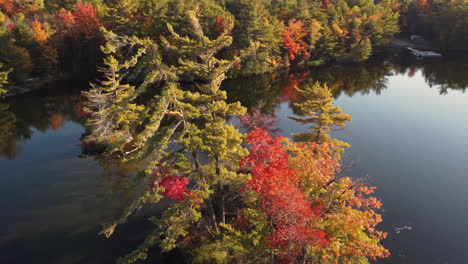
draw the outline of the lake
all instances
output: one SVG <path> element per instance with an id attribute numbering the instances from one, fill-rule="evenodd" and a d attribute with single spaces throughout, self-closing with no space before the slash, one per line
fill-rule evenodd
<path id="1" fill-rule="evenodd" d="M 333 136 L 352 145 L 346 152 L 344 162 L 346 168 L 343 174 L 363 178 L 371 185 L 377 186 L 377 195 L 383 202 L 382 214 L 384 221 L 379 227 L 390 235 L 383 243 L 391 251 L 392 257 L 377 263 L 399 264 L 412 263 L 465 263 L 468 258 L 468 230 L 465 223 L 468 216 L 468 105 L 468 60 L 446 60 L 421 61 L 395 57 L 389 61 L 375 62 L 364 65 L 333 66 L 305 71 L 285 72 L 223 82 L 223 88 L 227 90 L 231 101 L 239 100 L 248 108 L 261 105 L 264 113 L 278 115 L 278 125 L 284 136 L 307 130 L 307 126 L 301 125 L 285 116 L 295 115 L 293 103 L 300 100 L 294 87 L 313 81 L 326 82 L 336 98 L 335 103 L 354 118 L 346 129 L 333 132 Z M 94 157 L 82 155 L 81 137 L 84 132 L 83 100 L 75 83 L 61 82 L 40 91 L 8 98 L 0 102 L 0 229 L 0 263 L 115 263 L 115 259 L 126 254 L 141 242 L 150 226 L 145 217 L 159 208 L 143 210 L 119 228 L 111 239 L 98 235 L 101 225 L 115 218 L 134 197 L 134 184 L 131 176 L 135 169 L 107 163 Z"/>

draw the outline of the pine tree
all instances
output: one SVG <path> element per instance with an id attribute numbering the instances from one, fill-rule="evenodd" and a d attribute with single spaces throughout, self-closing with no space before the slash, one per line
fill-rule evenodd
<path id="1" fill-rule="evenodd" d="M 3 88 L 6 83 L 7 85 L 8 79 L 8 74 L 12 71 L 11 69 L 7 71 L 0 71 L 0 99 L 6 92 L 7 94 L 7 90 Z M 0 69 L 1 69 L 3 65 L 0 62 Z"/>
<path id="2" fill-rule="evenodd" d="M 269 14 L 262 0 L 242 0 L 238 1 L 231 1 L 227 3 L 229 10 L 233 13 L 236 18 L 236 26 L 234 29 L 234 46 L 240 49 L 247 49 L 251 42 L 259 42 L 261 45 L 257 52 L 243 61 L 239 71 L 240 75 L 260 74 L 271 71 L 280 65 L 280 56 L 281 38 L 283 25 L 278 19 Z"/>
<path id="3" fill-rule="evenodd" d="M 227 96 L 225 91 L 220 90 L 220 84 L 225 78 L 226 72 L 236 63 L 240 62 L 241 57 L 235 57 L 231 60 L 218 59 L 215 54 L 232 44 L 232 37 L 228 35 L 234 24 L 225 24 L 225 30 L 215 40 L 206 37 L 196 13 L 197 9 L 187 13 L 187 17 L 191 27 L 191 33 L 188 37 L 180 35 L 168 24 L 169 36 L 160 38 L 164 53 L 174 55 L 179 60 L 171 67 L 178 76 L 169 78 L 164 75 L 165 84 L 161 91 L 145 108 L 146 117 L 139 132 L 131 137 L 120 149 L 114 148 L 111 153 L 123 153 L 126 160 L 138 159 L 149 160 L 144 171 L 153 186 L 159 186 L 143 193 L 125 212 L 123 217 L 110 225 L 102 233 L 110 236 L 117 224 L 121 223 L 134 211 L 146 203 L 156 203 L 165 194 L 170 198 L 176 198 L 179 202 L 170 207 L 159 220 L 155 220 L 156 228 L 140 247 L 121 260 L 126 264 L 146 256 L 146 250 L 157 242 L 157 237 L 163 237 L 159 244 L 163 250 L 168 251 L 173 249 L 181 239 L 188 235 L 188 228 L 193 228 L 193 224 L 203 218 L 210 224 L 209 229 L 219 231 L 219 225 L 226 222 L 225 204 L 230 193 L 225 190 L 231 188 L 234 183 L 243 181 L 237 173 L 240 158 L 248 153 L 242 146 L 243 136 L 231 125 L 226 123 L 226 118 L 233 115 L 242 115 L 246 111 L 238 102 L 229 104 L 225 102 Z M 187 178 L 195 184 L 189 191 L 183 186 L 173 191 L 168 190 L 168 185 L 162 182 L 168 181 L 181 183 L 183 178 Z M 195 89 L 182 89 L 177 81 L 190 75 L 195 84 Z M 257 44 L 252 44 L 248 50 L 241 52 L 240 56 L 245 56 L 255 51 Z M 118 86 L 113 76 L 108 79 L 114 92 Z M 114 47 L 114 51 L 118 50 L 116 43 L 108 43 L 108 47 Z M 206 210 L 201 210 L 201 201 L 205 200 Z M 170 179 L 162 175 L 170 171 Z M 112 73 L 118 70 L 108 66 Z"/>
<path id="4" fill-rule="evenodd" d="M 348 143 L 333 138 L 327 133 L 337 127 L 344 127 L 346 126 L 345 122 L 349 122 L 353 119 L 350 115 L 343 113 L 342 108 L 333 105 L 334 100 L 330 91 L 327 86 L 317 82 L 311 85 L 306 85 L 303 90 L 298 89 L 298 92 L 305 98 L 306 98 L 304 102 L 294 104 L 298 109 L 299 114 L 308 116 L 306 118 L 289 116 L 292 119 L 303 124 L 314 123 L 310 128 L 312 132 L 293 134 L 294 140 L 301 142 L 311 142 L 322 143 L 326 142 L 332 145 L 334 150 L 338 153 L 343 152 L 345 148 L 351 147 Z"/>
<path id="5" fill-rule="evenodd" d="M 102 80 L 92 83 L 90 91 L 82 93 L 87 97 L 86 109 L 90 114 L 87 125 L 91 133 L 85 138 L 85 142 L 97 144 L 106 149 L 108 154 L 119 152 L 125 157 L 129 142 L 135 142 L 133 131 L 137 125 L 141 123 L 149 110 L 135 101 L 149 86 L 161 81 L 165 76 L 168 80 L 174 76 L 161 65 L 161 59 L 157 50 L 158 46 L 152 41 L 148 39 L 142 40 L 136 37 L 121 37 L 109 31 L 102 29 L 107 41 L 102 48 L 103 53 L 108 55 L 104 60 L 104 66 L 98 70 L 103 74 Z M 145 75 L 144 81 L 137 87 L 125 83 L 131 80 L 130 72 L 136 75 L 140 73 Z M 147 68 L 142 69 L 138 62 L 148 59 Z"/>
<path id="6" fill-rule="evenodd" d="M 368 59 L 369 57 L 372 53 L 372 48 L 370 39 L 367 38 L 356 44 L 351 45 L 351 51 L 350 51 L 352 59 L 357 62 L 361 62 Z"/>
<path id="7" fill-rule="evenodd" d="M 113 31 L 120 35 L 133 35 L 139 32 L 138 27 L 138 21 L 135 14 L 139 7 L 139 1 L 127 0 L 111 0 L 107 2 L 108 10 L 106 19 L 111 26 Z"/>
<path id="8" fill-rule="evenodd" d="M 340 50 L 338 48 L 338 40 L 335 34 L 331 31 L 329 27 L 324 27 L 322 31 L 322 35 L 320 39 L 318 40 L 316 44 L 316 48 L 313 53 L 316 57 L 323 58 L 328 59 L 326 60 L 331 60 L 335 58 L 340 54 Z"/>

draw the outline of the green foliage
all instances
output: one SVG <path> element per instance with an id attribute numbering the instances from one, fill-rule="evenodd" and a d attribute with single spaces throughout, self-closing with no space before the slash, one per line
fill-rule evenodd
<path id="1" fill-rule="evenodd" d="M 354 61 L 359 62 L 365 61 L 372 53 L 372 49 L 371 42 L 369 39 L 365 39 L 360 42 L 361 43 L 353 44 L 351 47 L 351 57 Z"/>
<path id="2" fill-rule="evenodd" d="M 281 37 L 283 25 L 278 19 L 273 16 L 267 11 L 263 0 L 243 0 L 239 1 L 227 1 L 228 10 L 232 12 L 236 19 L 236 26 L 233 31 L 234 37 L 234 46 L 240 49 L 244 49 L 248 47 L 251 42 L 259 42 L 261 46 L 254 55 L 244 60 L 237 71 L 232 71 L 234 75 L 240 74 L 241 75 L 261 74 L 273 70 L 281 65 L 281 58 L 280 54 L 281 42 Z"/>
<path id="3" fill-rule="evenodd" d="M 446 1 L 440 0 L 425 0 L 408 2 L 399 0 L 402 7 L 401 18 L 401 22 L 402 31 L 409 35 L 415 34 L 422 36 L 425 40 L 431 42 L 433 48 L 448 51 L 462 52 L 467 50 L 468 44 L 468 39 L 467 35 L 468 29 L 468 2 L 461 0 Z"/>
<path id="4" fill-rule="evenodd" d="M 162 249 L 168 251 L 176 247 L 200 218 L 205 217 L 214 230 L 218 230 L 213 204 L 216 193 L 233 183 L 240 182 L 236 170 L 240 160 L 247 152 L 242 146 L 243 137 L 232 125 L 226 124 L 226 118 L 233 115 L 242 115 L 246 110 L 238 103 L 226 103 L 226 92 L 220 90 L 220 84 L 225 79 L 226 73 L 235 63 L 239 63 L 242 56 L 246 56 L 255 51 L 257 45 L 253 42 L 250 47 L 231 60 L 217 58 L 216 53 L 232 44 L 232 37 L 227 35 L 231 30 L 233 25 L 225 24 L 226 28 L 216 39 L 211 39 L 205 35 L 195 10 L 189 12 L 186 17 L 192 28 L 190 35 L 180 35 L 169 23 L 167 27 L 168 33 L 166 37 L 161 36 L 161 50 L 153 40 L 121 36 L 105 31 L 107 43 L 102 50 L 106 54 L 103 80 L 93 85 L 90 91 L 84 93 L 88 100 L 88 109 L 91 114 L 88 124 L 91 133 L 86 140 L 90 142 L 96 141 L 106 146 L 106 155 L 119 157 L 122 162 L 137 160 L 146 160 L 145 175 L 158 175 L 163 164 L 176 164 L 174 170 L 179 176 L 186 175 L 195 185 L 193 192 L 186 200 L 173 205 L 165 212 L 160 220 L 152 219 L 156 227 L 156 231 L 146 239 L 140 247 L 123 259 L 121 263 L 131 263 L 137 259 L 145 258 L 147 250 L 158 242 Z M 151 100 L 141 107 L 133 102 L 154 83 L 162 85 L 160 92 Z M 140 199 L 127 208 L 122 218 L 111 225 L 102 232 L 108 236 L 112 234 L 116 225 L 123 222 L 133 211 L 138 209 L 144 202 Z M 181 78 L 192 79 L 195 83 L 195 89 L 183 89 L 178 82 Z M 129 71 L 134 76 L 145 76 L 137 87 L 124 83 L 132 80 Z M 171 66 L 161 63 L 161 58 L 170 54 L 176 58 Z M 161 178 L 146 177 L 147 181 L 156 185 Z M 209 207 L 201 211 L 201 203 L 204 199 Z M 155 203 L 159 199 L 150 199 L 150 203 Z M 177 146 L 176 150 L 168 146 Z"/>
<path id="5" fill-rule="evenodd" d="M 193 263 L 257 263 L 263 261 L 268 254 L 267 248 L 261 239 L 267 234 L 266 223 L 266 217 L 262 217 L 261 221 L 255 222 L 255 228 L 248 232 L 243 232 L 231 225 L 227 224 L 220 224 L 220 231 L 215 231 L 213 235 L 209 238 L 206 238 L 202 241 L 201 246 L 195 249 L 193 255 Z"/>
<path id="6" fill-rule="evenodd" d="M 125 0 L 112 0 L 107 2 L 107 14 L 106 19 L 108 23 L 112 25 L 112 30 L 120 35 L 135 35 L 135 33 L 139 32 L 138 22 L 135 18 L 136 12 L 139 6 L 139 1 Z"/>
<path id="7" fill-rule="evenodd" d="M 11 69 L 7 71 L 1 71 L 0 72 L 0 99 L 6 92 L 7 94 L 7 90 L 5 88 L 4 90 L 4 85 L 8 83 L 8 74 L 12 71 Z M 0 70 L 2 70 L 1 69 L 3 65 L 0 62 Z"/>
<path id="8" fill-rule="evenodd" d="M 301 21 L 307 33 L 303 38 L 303 46 L 311 49 L 303 52 L 310 55 L 310 60 L 327 62 L 341 57 L 354 56 L 361 45 L 370 46 L 372 51 L 378 51 L 390 42 L 394 34 L 398 32 L 397 22 L 399 14 L 393 0 L 380 1 L 377 5 L 374 1 L 336 0 L 324 7 L 320 1 L 296 0 L 286 1 L 246 0 L 234 1 L 192 0 L 188 1 L 176 0 L 144 0 L 140 1 L 122 0 L 99 1 L 95 0 L 61 0 L 45 1 L 14 1 L 10 8 L 6 2 L 0 17 L 0 34 L 2 45 L 9 48 L 11 54 L 0 54 L 0 60 L 9 68 L 14 68 L 11 80 L 15 82 L 23 82 L 31 76 L 63 75 L 81 78 L 91 78 L 102 58 L 99 48 L 103 41 L 97 29 L 102 24 L 119 35 L 124 36 L 136 36 L 159 43 L 161 37 L 169 38 L 173 34 L 166 29 L 169 23 L 173 30 L 182 36 L 190 36 L 194 33 L 190 22 L 189 11 L 195 12 L 207 38 L 216 39 L 221 35 L 232 37 L 232 45 L 218 51 L 217 57 L 236 61 L 230 70 L 228 76 L 232 77 L 262 74 L 290 64 L 286 55 L 288 52 L 282 40 L 284 28 L 290 20 Z M 255 52 L 241 61 L 236 60 L 242 50 L 249 49 L 251 42 L 259 44 Z M 178 65 L 178 55 L 168 52 L 160 59 L 167 65 Z M 458 34 L 444 32 L 444 36 L 448 34 L 458 42 L 463 43 Z M 359 60 L 368 56 L 360 56 Z"/>

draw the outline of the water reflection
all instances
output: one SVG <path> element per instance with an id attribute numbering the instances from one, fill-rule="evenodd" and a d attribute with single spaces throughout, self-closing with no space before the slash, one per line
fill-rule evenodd
<path id="1" fill-rule="evenodd" d="M 0 101 L 0 158 L 5 157 L 9 159 L 13 159 L 21 152 L 21 144 L 25 141 L 29 140 L 33 135 L 34 131 L 42 132 L 43 133 L 49 130 L 58 131 L 66 121 L 72 121 L 82 125 L 86 116 L 83 110 L 83 99 L 78 90 L 66 91 L 58 88 L 5 99 Z"/>
<path id="2" fill-rule="evenodd" d="M 468 67 L 468 62 L 464 60 L 450 60 L 420 61 L 409 58 L 397 57 L 391 60 L 371 62 L 363 65 L 336 65 L 313 69 L 302 72 L 284 72 L 236 80 L 228 80 L 223 83 L 223 88 L 229 91 L 230 101 L 240 101 L 249 109 L 263 102 L 263 113 L 273 114 L 282 102 L 296 103 L 302 100 L 294 87 L 300 87 L 305 83 L 321 82 L 326 83 L 331 90 L 335 98 L 346 95 L 351 97 L 356 94 L 364 95 L 373 93 L 379 95 L 388 88 L 389 78 L 393 76 L 407 76 L 411 78 L 420 70 L 429 87 L 437 88 L 441 95 L 447 94 L 450 90 L 458 90 L 465 92 L 468 87 L 468 76 L 465 72 Z"/>
<path id="3" fill-rule="evenodd" d="M 468 88 L 468 61 L 418 61 L 397 58 L 384 62 L 375 62 L 364 65 L 340 65 L 320 68 L 305 72 L 284 72 L 224 82 L 223 88 L 229 90 L 229 101 L 241 101 L 244 106 L 251 108 L 260 104 L 263 113 L 276 114 L 281 118 L 279 125 L 286 135 L 299 132 L 293 121 L 288 121 L 284 116 L 298 113 L 291 103 L 306 100 L 294 88 L 308 82 L 319 81 L 328 85 L 344 111 L 353 115 L 354 120 L 341 139 L 354 145 L 349 151 L 362 155 L 362 174 L 380 175 L 376 182 L 384 200 L 388 231 L 398 227 L 402 234 L 391 234 L 391 239 L 397 239 L 397 245 L 393 245 L 395 260 L 387 263 L 405 263 L 398 255 L 408 255 L 406 263 L 417 263 L 418 256 L 414 247 L 417 242 L 434 240 L 433 232 L 448 245 L 454 241 L 459 245 L 464 245 L 461 237 L 468 232 L 461 221 L 467 208 L 463 203 L 465 163 L 460 162 L 461 153 L 466 153 L 465 143 L 468 139 L 460 128 L 467 112 L 462 101 L 456 97 Z M 6 213 L 0 220 L 0 263 L 114 263 L 115 258 L 136 247 L 146 232 L 140 224 L 148 224 L 145 216 L 141 222 L 132 220 L 133 225 L 122 225 L 118 235 L 109 241 L 97 236 L 101 224 L 116 218 L 137 193 L 139 186 L 135 175 L 141 164 L 120 164 L 91 157 L 82 160 L 76 157 L 81 154 L 80 137 L 84 130 L 83 100 L 78 90 L 69 90 L 60 85 L 56 89 L 52 88 L 41 92 L 0 100 L 0 209 Z M 447 247 L 426 244 L 419 247 L 440 248 L 427 256 L 426 260 L 435 255 L 447 256 Z M 442 190 L 432 194 L 429 207 L 434 205 L 436 210 L 427 209 L 427 189 L 437 186 Z M 434 89 L 447 96 L 433 97 Z M 406 226 L 414 227 L 413 230 L 400 229 Z M 436 224 L 443 223 L 445 230 Z M 395 113 L 407 118 L 397 118 Z M 403 151 L 398 146 L 406 146 Z M 425 149 L 428 144 L 431 150 Z"/>
<path id="4" fill-rule="evenodd" d="M 453 59 L 438 61 L 440 60 L 430 61 L 417 61 L 405 58 L 400 58 L 395 63 L 393 69 L 397 74 L 407 74 L 407 76 L 412 78 L 417 71 L 421 71 L 422 75 L 429 86 L 438 89 L 440 94 L 443 95 L 447 94 L 451 90 L 458 90 L 464 93 L 468 87 L 468 76 L 466 72 L 468 68 L 468 64 L 467 60 L 459 59 Z"/>
<path id="5" fill-rule="evenodd" d="M 301 99 L 295 87 L 300 87 L 305 83 L 312 83 L 317 81 L 322 83 L 326 83 L 331 90 L 336 99 L 343 94 L 351 96 L 357 93 L 364 94 L 374 93 L 379 94 L 387 88 L 388 78 L 395 74 L 391 63 L 380 62 L 360 66 L 352 65 L 338 65 L 316 69 L 309 71 L 284 73 L 248 78 L 240 80 L 231 80 L 227 81 L 223 84 L 223 88 L 229 91 L 230 100 L 235 101 L 240 100 L 244 106 L 250 108 L 260 103 L 260 101 L 264 102 L 263 111 L 270 114 L 274 112 L 282 102 L 295 103 L 301 101 Z"/>
<path id="6" fill-rule="evenodd" d="M 5 157 L 11 160 L 15 158 L 17 154 L 18 150 L 17 142 L 21 141 L 25 138 L 30 138 L 31 134 L 30 130 L 25 131 L 28 133 L 20 133 L 17 129 L 17 121 L 16 117 L 14 113 L 10 111 L 10 104 L 0 101 L 0 158 Z"/>

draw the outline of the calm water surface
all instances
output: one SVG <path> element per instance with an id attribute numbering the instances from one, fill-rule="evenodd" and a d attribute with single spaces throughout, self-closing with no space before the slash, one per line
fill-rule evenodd
<path id="1" fill-rule="evenodd" d="M 384 203 L 382 212 L 384 220 L 380 227 L 389 233 L 389 238 L 383 242 L 392 254 L 391 258 L 378 262 L 391 264 L 408 263 L 465 263 L 468 258 L 468 161 L 468 94 L 464 92 L 468 87 L 468 61 L 436 61 L 432 62 L 397 61 L 359 66 L 336 66 L 311 71 L 268 75 L 247 79 L 226 81 L 223 85 L 228 91 L 231 101 L 240 100 L 247 108 L 262 104 L 264 113 L 277 114 L 283 135 L 304 131 L 308 128 L 284 117 L 295 114 L 292 103 L 301 101 L 293 87 L 311 81 L 327 82 L 337 99 L 336 104 L 353 116 L 353 121 L 345 130 L 333 132 L 334 136 L 353 145 L 346 153 L 345 162 L 350 167 L 344 173 L 356 177 L 364 177 L 369 183 L 378 187 L 377 195 Z M 119 228 L 114 237 L 106 239 L 98 235 L 101 224 L 114 219 L 135 195 L 131 176 L 135 169 L 106 164 L 91 157 L 83 157 L 80 141 L 85 117 L 82 108 L 83 100 L 70 84 L 62 83 L 53 88 L 0 101 L 0 250 L 0 263 L 114 263 L 116 259 L 138 245 L 149 227 L 144 216 L 152 211 L 143 211 Z"/>

